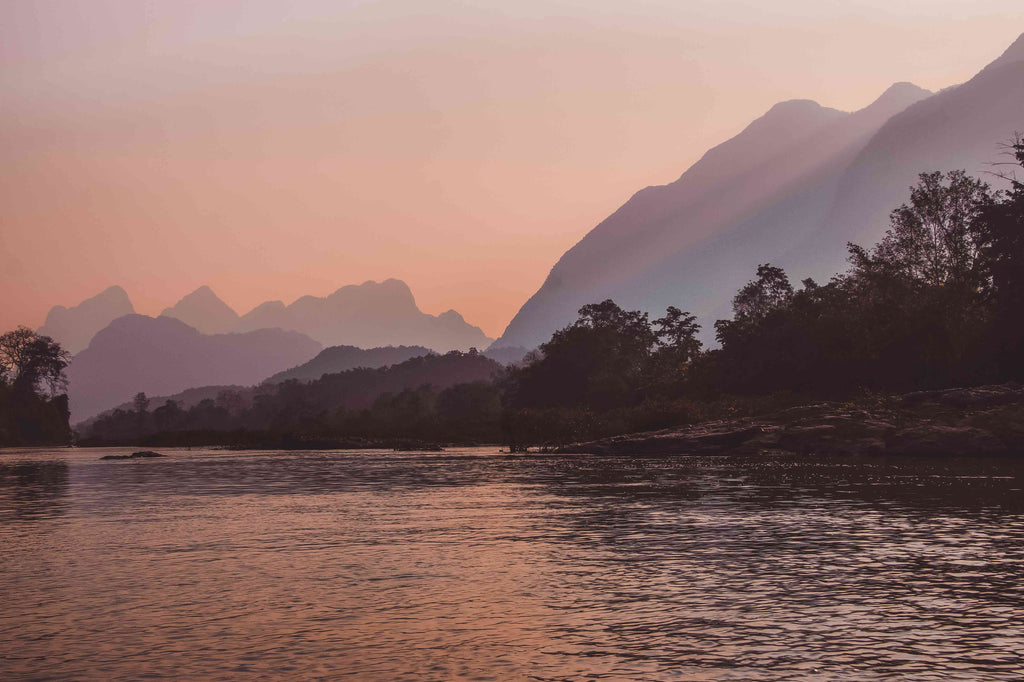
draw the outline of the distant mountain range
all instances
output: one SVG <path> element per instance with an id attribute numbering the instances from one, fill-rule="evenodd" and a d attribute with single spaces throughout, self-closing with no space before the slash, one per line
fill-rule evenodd
<path id="1" fill-rule="evenodd" d="M 184 297 L 173 306 L 165 309 L 161 312 L 161 316 L 175 318 L 205 334 L 217 334 L 235 331 L 239 321 L 239 315 L 218 297 L 209 286 L 204 285 Z"/>
<path id="2" fill-rule="evenodd" d="M 397 279 L 344 287 L 324 298 L 305 296 L 287 307 L 280 301 L 264 303 L 241 318 L 206 285 L 190 293 L 155 319 L 136 314 L 125 290 L 115 286 L 71 308 L 55 306 L 38 332 L 51 336 L 75 354 L 68 372 L 73 418 L 79 421 L 130 400 L 137 392 L 164 395 L 209 384 L 254 384 L 289 368 L 306 380 L 360 366 L 377 368 L 431 352 L 485 347 L 492 341 L 453 310 L 434 317 L 419 310 L 407 285 Z M 334 348 L 307 366 L 297 367 L 317 354 L 325 344 L 338 345 L 341 341 L 353 344 L 344 349 Z M 354 345 L 371 347 L 366 352 Z M 399 345 L 411 341 L 418 346 Z"/>
<path id="3" fill-rule="evenodd" d="M 778 104 L 735 137 L 710 150 L 673 184 L 641 190 L 561 257 L 538 292 L 526 302 L 490 350 L 513 346 L 534 347 L 571 322 L 582 305 L 612 298 L 623 307 L 661 314 L 669 304 L 697 314 L 709 341 L 715 318 L 728 317 L 734 292 L 753 277 L 758 264 L 767 262 L 784 267 L 794 281 L 810 276 L 823 281 L 845 268 L 846 242 L 873 245 L 888 227 L 888 214 L 909 198 L 909 189 L 922 171 L 962 169 L 991 181 L 992 163 L 1000 161 L 1000 145 L 1024 130 L 1024 34 L 1004 54 L 967 83 L 932 94 L 908 83 L 896 83 L 867 108 L 848 114 L 803 99 Z"/>
<path id="4" fill-rule="evenodd" d="M 94 337 L 88 347 L 74 356 L 67 371 L 69 382 L 69 399 L 73 421 L 80 421 L 129 400 L 138 392 L 154 395 L 172 394 L 192 387 L 216 384 L 253 384 L 276 372 L 305 362 L 321 351 L 321 344 L 297 332 L 274 329 L 263 329 L 245 333 L 206 335 L 176 319 L 165 317 L 154 318 L 133 314 L 117 318 Z"/>
<path id="5" fill-rule="evenodd" d="M 70 308 L 58 305 L 50 309 L 44 324 L 37 331 L 58 341 L 64 349 L 73 354 L 85 349 L 93 337 L 115 319 L 135 312 L 127 293 L 119 286 L 112 286 L 102 292 Z"/>
<path id="6" fill-rule="evenodd" d="M 160 316 L 177 319 L 205 334 L 253 331 L 264 328 L 278 328 L 303 333 L 326 346 L 347 345 L 370 348 L 394 345 L 420 345 L 438 352 L 484 348 L 493 341 L 478 328 L 469 324 L 454 309 L 436 316 L 420 312 L 408 286 L 400 280 L 389 279 L 379 283 L 373 281 L 343 287 L 326 297 L 305 296 L 287 306 L 281 301 L 267 301 L 241 317 L 208 286 L 204 285 L 184 297 L 173 306 L 163 310 Z M 127 294 L 120 286 L 112 286 L 103 292 L 71 308 L 58 305 L 51 309 L 44 324 L 37 332 L 52 337 L 73 354 L 85 349 L 95 334 L 119 317 L 136 312 Z"/>
<path id="7" fill-rule="evenodd" d="M 302 332 L 328 346 L 349 345 L 366 348 L 394 345 L 421 345 L 437 351 L 483 349 L 493 341 L 477 327 L 468 324 L 457 311 L 450 310 L 435 317 L 420 311 L 408 286 L 398 279 L 388 279 L 381 282 L 368 281 L 360 285 L 345 286 L 325 297 L 304 296 L 287 306 L 281 301 L 265 302 L 240 318 L 234 331 L 247 331 L 260 328 L 275 327 Z"/>

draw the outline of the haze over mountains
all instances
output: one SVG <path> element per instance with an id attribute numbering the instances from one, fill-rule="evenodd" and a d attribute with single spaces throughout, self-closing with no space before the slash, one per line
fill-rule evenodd
<path id="1" fill-rule="evenodd" d="M 436 351 L 467 350 L 472 347 L 484 348 L 492 342 L 478 327 L 470 325 L 454 309 L 435 316 L 420 311 L 408 286 L 398 279 L 388 279 L 381 282 L 369 281 L 359 285 L 344 286 L 326 297 L 304 296 L 287 306 L 281 301 L 266 301 L 241 317 L 207 286 L 203 286 L 181 299 L 175 306 L 165 309 L 161 315 L 178 319 L 204 333 L 245 332 L 266 328 L 276 328 L 301 332 L 327 346 L 349 345 L 364 348 L 398 345 L 421 345 Z"/>
<path id="2" fill-rule="evenodd" d="M 50 337 L 59 342 L 64 349 L 73 354 L 85 349 L 96 333 L 118 318 L 136 312 L 127 294 L 120 286 L 112 286 L 102 292 L 70 308 L 60 305 L 54 306 L 49 312 L 43 326 L 38 329 L 39 333 Z"/>
<path id="3" fill-rule="evenodd" d="M 737 289 L 752 278 L 758 264 L 767 262 L 784 267 L 794 282 L 809 276 L 824 280 L 845 268 L 847 240 L 870 246 L 888 229 L 888 213 L 909 198 L 909 189 L 922 171 L 961 169 L 983 177 L 1000 158 L 999 146 L 1024 128 L 1024 39 L 1022 35 L 1003 55 L 968 82 L 933 95 L 908 83 L 896 83 L 865 109 L 852 113 L 839 112 L 802 99 L 778 104 L 732 139 L 710 150 L 673 184 L 641 190 L 561 257 L 538 292 L 527 301 L 492 348 L 515 346 L 533 347 L 546 340 L 553 331 L 573 321 L 580 306 L 610 298 L 624 307 L 661 314 L 669 304 L 694 312 L 704 326 L 704 339 L 710 340 L 713 320 L 730 315 L 730 302 Z"/>
<path id="4" fill-rule="evenodd" d="M 40 332 L 51 336 L 75 354 L 69 369 L 71 407 L 75 421 L 84 419 L 129 400 L 138 392 L 162 395 L 209 384 L 253 384 L 310 360 L 325 344 L 373 347 L 377 354 L 355 348 L 345 356 L 356 364 L 340 363 L 338 349 L 326 361 L 311 367 L 316 376 L 358 366 L 379 367 L 433 351 L 464 350 L 487 345 L 492 341 L 453 310 L 434 317 L 419 310 L 406 283 L 394 279 L 344 287 L 324 298 L 305 296 L 287 307 L 280 301 L 264 303 L 242 318 L 205 285 L 164 310 L 158 319 L 136 315 L 125 291 L 115 286 L 72 308 L 54 306 Z M 405 341 L 419 342 L 414 348 L 403 345 Z"/>
<path id="5" fill-rule="evenodd" d="M 184 297 L 173 306 L 165 309 L 161 312 L 161 316 L 175 318 L 205 334 L 213 334 L 226 333 L 234 330 L 238 323 L 239 315 L 219 298 L 208 285 L 204 285 Z"/>
<path id="6" fill-rule="evenodd" d="M 493 341 L 477 327 L 468 324 L 457 311 L 451 310 L 435 316 L 420 311 L 408 286 L 398 279 L 388 279 L 381 282 L 368 281 L 360 285 L 344 286 L 326 297 L 304 296 L 287 306 L 281 301 L 265 302 L 241 317 L 235 330 L 240 331 L 271 327 L 300 331 L 328 346 L 349 345 L 365 348 L 393 345 L 420 345 L 442 352 L 450 350 L 467 350 L 472 347 L 483 349 Z"/>
<path id="7" fill-rule="evenodd" d="M 574 321 L 579 306 L 611 298 L 625 308 L 646 309 L 659 316 L 669 304 L 697 313 L 708 341 L 715 318 L 728 316 L 731 297 L 765 261 L 784 267 L 794 282 L 809 276 L 822 281 L 845 267 L 847 241 L 870 245 L 887 229 L 889 212 L 906 200 L 919 172 L 962 168 L 982 178 L 1000 158 L 999 146 L 1024 128 L 1024 39 L 1022 35 L 1002 56 L 964 84 L 933 94 L 908 83 L 896 83 L 866 108 L 849 114 L 802 99 L 779 103 L 731 139 L 710 150 L 673 184 L 642 189 L 562 256 L 539 291 L 523 307 L 486 354 L 508 354 L 510 359 L 548 339 L 553 331 Z M 138 391 L 161 395 L 208 384 L 253 384 L 312 359 L 323 346 L 419 346 L 437 351 L 483 349 L 490 340 L 453 310 L 434 317 L 419 310 L 409 287 L 397 279 L 343 287 L 325 297 L 305 296 L 289 304 L 271 300 L 240 316 L 205 286 L 189 294 L 155 320 L 136 315 L 125 291 L 115 286 L 72 308 L 54 307 L 41 330 L 77 354 L 69 370 L 72 407 L 76 421 L 130 399 Z"/>
<path id="8" fill-rule="evenodd" d="M 155 395 L 173 394 L 188 388 L 216 384 L 254 384 L 274 373 L 307 361 L 321 350 L 321 344 L 297 332 L 274 329 L 264 329 L 243 333 L 206 335 L 178 320 L 168 317 L 152 318 L 135 314 L 120 317 L 98 333 L 87 348 L 75 355 L 67 370 L 72 421 L 80 421 L 124 402 L 139 392 Z"/>
<path id="9" fill-rule="evenodd" d="M 161 312 L 161 316 L 177 319 L 205 334 L 252 331 L 263 328 L 279 328 L 303 333 L 327 346 L 350 345 L 367 348 L 395 345 L 421 345 L 438 352 L 484 348 L 492 342 L 479 328 L 469 324 L 454 309 L 435 316 L 420 311 L 408 286 L 399 280 L 389 279 L 379 283 L 373 281 L 343 287 L 326 297 L 305 296 L 286 306 L 282 301 L 267 301 L 241 317 L 205 284 Z M 135 312 L 127 293 L 120 286 L 113 286 L 98 295 L 70 308 L 59 305 L 52 308 L 39 332 L 52 337 L 73 354 L 84 349 L 95 334 L 119 317 Z"/>

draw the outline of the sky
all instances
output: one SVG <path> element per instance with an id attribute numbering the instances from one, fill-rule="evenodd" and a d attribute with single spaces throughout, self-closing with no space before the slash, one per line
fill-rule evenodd
<path id="1" fill-rule="evenodd" d="M 329 294 L 341 286 L 392 277 L 408 282 L 422 310 L 436 314 L 452 308 L 496 338 L 562 254 L 641 187 L 672 182 L 707 149 L 731 137 L 777 102 L 801 97 L 847 111 L 865 106 L 897 80 L 935 90 L 966 81 L 1024 32 L 1024 4 L 1017 0 L 777 0 L 771 3 L 733 0 L 520 0 L 516 2 L 433 2 L 426 0 L 312 0 L 231 2 L 218 0 L 4 0 L 0 10 L 0 332 L 21 324 L 38 327 L 53 304 L 71 306 L 115 283 L 126 288 L 138 312 L 154 314 L 205 283 L 241 314 L 263 301 Z"/>

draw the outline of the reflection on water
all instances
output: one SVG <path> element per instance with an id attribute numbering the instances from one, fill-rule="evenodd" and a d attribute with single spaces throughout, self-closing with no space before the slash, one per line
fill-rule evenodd
<path id="1" fill-rule="evenodd" d="M 0 452 L 0 594 L 7 595 L 0 607 L 0 670 L 12 678 L 170 678 L 307 677 L 370 679 L 801 679 L 1019 679 L 1024 660 L 1024 464 L 1015 461 L 666 458 L 511 457 L 478 448 L 445 454 L 171 452 L 166 460 L 98 461 L 104 450 Z"/>
<path id="2" fill-rule="evenodd" d="M 49 518 L 62 513 L 68 492 L 69 465 L 62 461 L 31 460 L 8 463 L 0 458 L 0 523 L 23 519 L 28 520 Z"/>

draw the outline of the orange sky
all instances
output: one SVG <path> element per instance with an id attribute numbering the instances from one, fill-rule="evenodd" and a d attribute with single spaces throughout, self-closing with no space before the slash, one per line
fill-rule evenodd
<path id="1" fill-rule="evenodd" d="M 267 299 L 293 300 L 304 294 L 325 295 L 342 285 L 395 276 L 409 283 L 422 309 L 436 314 L 452 307 L 496 337 L 566 249 L 643 185 L 670 183 L 710 146 L 725 140 L 780 99 L 807 98 L 848 111 L 866 105 L 894 81 L 907 80 L 933 90 L 964 81 L 997 56 L 1024 30 L 1024 4 L 1017 0 L 888 0 L 738 2 L 718 0 L 454 2 L 337 0 L 278 2 L 99 0 L 7 0 L 0 12 L 0 328 L 41 324 L 49 306 L 74 304 L 114 283 L 124 286 L 140 312 L 154 314 L 205 282 L 241 314 Z"/>

